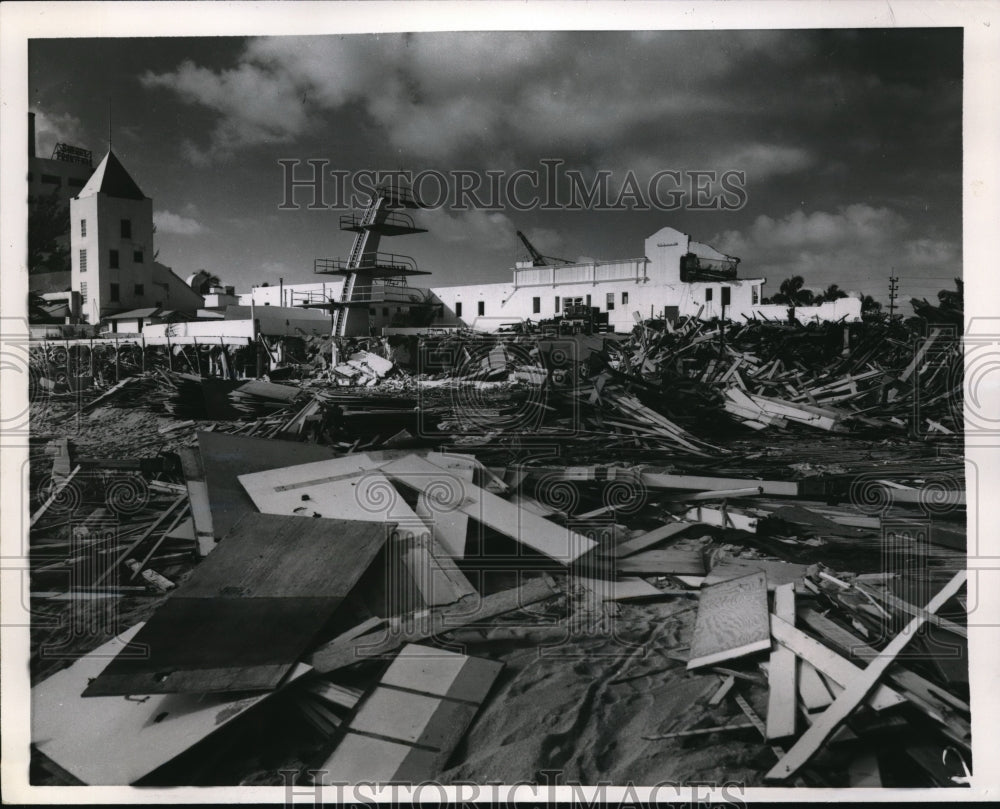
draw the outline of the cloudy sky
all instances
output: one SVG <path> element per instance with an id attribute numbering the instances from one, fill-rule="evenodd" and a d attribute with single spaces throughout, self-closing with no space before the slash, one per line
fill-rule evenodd
<path id="1" fill-rule="evenodd" d="M 541 160 L 558 160 L 587 179 L 609 170 L 612 199 L 630 171 L 643 189 L 657 171 L 745 171 L 745 203 L 737 210 L 520 210 L 433 210 L 416 213 L 429 233 L 385 241 L 385 248 L 414 256 L 435 285 L 509 279 L 509 268 L 519 253 L 514 231 L 521 229 L 547 255 L 606 259 L 639 256 L 646 236 L 669 224 L 742 259 L 741 276 L 769 278 L 768 293 L 789 275 L 800 274 L 817 290 L 831 283 L 886 299 L 888 275 L 900 276 L 900 294 L 931 297 L 961 271 L 962 29 L 584 33 L 476 33 L 314 37 L 33 40 L 29 48 L 30 107 L 37 113 L 38 153 L 47 157 L 56 141 L 70 142 L 104 155 L 111 129 L 115 150 L 154 204 L 160 260 L 183 276 L 203 266 L 241 289 L 282 276 L 286 283 L 313 280 L 313 258 L 346 256 L 353 234 L 338 231 L 340 210 L 282 210 L 284 160 L 329 160 L 329 168 L 349 172 L 372 170 L 507 172 L 542 169 Z"/>

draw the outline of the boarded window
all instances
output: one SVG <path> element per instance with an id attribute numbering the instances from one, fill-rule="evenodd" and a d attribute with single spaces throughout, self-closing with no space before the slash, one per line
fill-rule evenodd
<path id="1" fill-rule="evenodd" d="M 81 273 L 87 272 L 87 250 L 82 248 L 79 252 L 79 268 Z"/>
<path id="2" fill-rule="evenodd" d="M 81 237 L 86 237 L 87 233 L 87 219 L 81 219 L 80 224 L 80 233 Z"/>
<path id="3" fill-rule="evenodd" d="M 81 302 L 86 303 L 88 299 L 88 291 L 86 282 L 81 282 L 80 287 Z"/>

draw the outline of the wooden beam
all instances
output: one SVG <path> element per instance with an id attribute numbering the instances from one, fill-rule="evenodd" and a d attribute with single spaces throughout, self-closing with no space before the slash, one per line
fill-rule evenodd
<path id="1" fill-rule="evenodd" d="M 404 644 L 417 642 L 500 615 L 548 598 L 560 592 L 549 575 L 526 582 L 519 587 L 479 598 L 478 604 L 473 600 L 430 610 L 402 618 L 383 633 L 372 633 L 342 641 L 335 641 L 322 645 L 309 656 L 308 661 L 319 672 L 332 671 L 366 659 L 383 657 L 393 652 Z"/>
<path id="2" fill-rule="evenodd" d="M 817 670 L 842 687 L 853 680 L 863 669 L 823 645 L 795 627 L 778 615 L 771 615 L 771 633 L 780 645 L 809 663 Z M 886 685 L 878 685 L 868 700 L 869 704 L 876 712 L 905 702 L 905 698 Z"/>
<path id="3" fill-rule="evenodd" d="M 823 714 L 815 724 L 805 732 L 783 758 L 764 777 L 773 780 L 789 778 L 810 759 L 841 722 L 845 720 L 864 699 L 924 623 L 928 614 L 933 614 L 961 589 L 967 579 L 966 571 L 961 570 L 931 599 L 926 608 L 926 613 L 916 617 L 885 647 L 880 656 L 848 683 L 844 684 L 845 690 Z"/>
<path id="4" fill-rule="evenodd" d="M 779 645 L 771 653 L 768 671 L 768 683 L 769 691 L 767 713 L 766 738 L 772 740 L 786 738 L 794 735 L 796 728 L 796 664 L 795 655 L 789 648 Z M 794 585 L 790 583 L 775 588 L 773 616 L 786 621 L 794 621 L 795 609 Z"/>
<path id="5" fill-rule="evenodd" d="M 644 470 L 641 474 L 641 483 L 650 488 L 666 488 L 699 491 L 735 489 L 753 486 L 761 488 L 763 494 L 794 497 L 798 495 L 799 483 L 792 481 L 780 481 L 760 480 L 752 478 L 718 478 L 705 476 L 677 475 Z"/>
<path id="6" fill-rule="evenodd" d="M 628 540 L 601 553 L 605 556 L 613 556 L 620 559 L 637 553 L 664 541 L 698 525 L 693 522 L 678 522 L 676 523 L 669 523 L 647 532 L 631 536 Z"/>

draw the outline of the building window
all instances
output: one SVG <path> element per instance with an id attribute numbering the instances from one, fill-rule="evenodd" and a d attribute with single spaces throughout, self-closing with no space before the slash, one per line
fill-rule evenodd
<path id="1" fill-rule="evenodd" d="M 708 303 L 713 300 L 713 288 L 705 288 L 705 302 Z"/>
<path id="2" fill-rule="evenodd" d="M 615 309 L 614 293 L 609 291 L 606 295 L 606 307 L 609 312 Z"/>
<path id="3" fill-rule="evenodd" d="M 109 251 L 109 268 L 114 269 L 119 269 L 119 251 L 114 249 Z"/>
<path id="4" fill-rule="evenodd" d="M 83 273 L 87 272 L 87 253 L 86 249 L 79 249 L 79 271 Z"/>
<path id="5" fill-rule="evenodd" d="M 589 308 L 593 307 L 592 306 L 592 299 L 590 294 L 586 294 L 586 306 Z"/>
<path id="6" fill-rule="evenodd" d="M 45 184 L 51 184 L 57 186 L 61 186 L 61 181 L 60 177 L 56 175 L 46 174 L 41 174 L 41 182 Z"/>
<path id="7" fill-rule="evenodd" d="M 138 263 L 140 264 L 144 262 L 144 254 L 142 250 L 133 250 L 133 259 L 134 263 Z"/>
<path id="8" fill-rule="evenodd" d="M 130 219 L 121 219 L 121 239 L 131 239 L 132 237 L 131 223 Z"/>
<path id="9" fill-rule="evenodd" d="M 86 237 L 87 233 L 87 223 L 86 219 L 81 219 L 80 224 L 80 233 L 81 237 Z"/>
<path id="10" fill-rule="evenodd" d="M 369 310 L 369 316 L 373 316 L 377 315 L 377 311 L 375 307 L 370 307 Z"/>
<path id="11" fill-rule="evenodd" d="M 134 284 L 134 296 L 139 297 L 144 296 L 144 284 Z"/>
<path id="12" fill-rule="evenodd" d="M 533 297 L 532 302 L 532 311 L 536 314 L 540 313 L 541 309 L 541 301 L 540 297 Z"/>
<path id="13" fill-rule="evenodd" d="M 721 289 L 721 302 L 720 300 L 722 306 L 729 306 L 731 302 L 731 288 L 727 286 L 723 286 Z"/>
<path id="14" fill-rule="evenodd" d="M 110 283 L 109 301 L 115 303 L 119 302 L 120 298 L 120 287 L 118 283 Z"/>
<path id="15" fill-rule="evenodd" d="M 752 286 L 751 291 L 752 300 L 752 304 L 755 305 L 759 303 L 759 287 L 755 286 Z"/>
<path id="16" fill-rule="evenodd" d="M 454 309 L 456 317 L 462 317 L 462 302 L 456 302 Z"/>
<path id="17" fill-rule="evenodd" d="M 388 317 L 389 315 L 389 311 L 388 307 L 383 307 L 382 312 L 383 317 Z"/>
<path id="18" fill-rule="evenodd" d="M 478 301 L 478 315 L 482 317 L 485 313 L 485 301 Z"/>
<path id="19" fill-rule="evenodd" d="M 559 296 L 555 296 L 554 305 L 554 311 L 557 313 L 561 312 L 560 311 L 560 298 Z"/>
<path id="20" fill-rule="evenodd" d="M 621 293 L 621 302 L 623 306 L 629 304 L 629 294 L 626 290 Z"/>
<path id="21" fill-rule="evenodd" d="M 87 282 L 81 282 L 80 287 L 81 302 L 86 304 L 88 298 Z"/>

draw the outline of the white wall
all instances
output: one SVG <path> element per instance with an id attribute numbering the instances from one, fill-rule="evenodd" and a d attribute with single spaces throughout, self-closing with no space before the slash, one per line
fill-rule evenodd
<path id="1" fill-rule="evenodd" d="M 285 300 L 282 304 L 282 287 L 278 284 L 271 285 L 266 287 L 260 286 L 253 287 L 249 292 L 239 293 L 239 305 L 248 306 L 252 303 L 259 306 L 269 305 L 274 306 L 295 306 L 308 299 L 314 301 L 328 298 L 339 299 L 344 283 L 343 279 L 334 278 L 323 282 L 313 282 L 294 284 L 284 284 L 283 291 Z"/>

